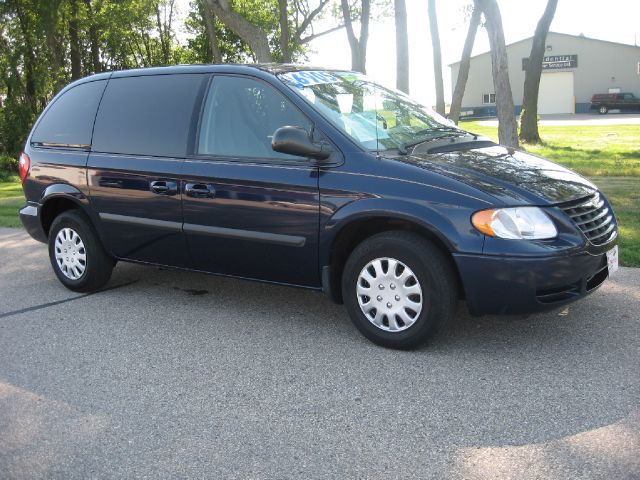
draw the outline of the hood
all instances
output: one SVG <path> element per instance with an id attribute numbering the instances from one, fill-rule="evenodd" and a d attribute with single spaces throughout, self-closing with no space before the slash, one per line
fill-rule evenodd
<path id="1" fill-rule="evenodd" d="M 592 183 L 574 172 L 555 163 L 530 154 L 501 146 L 497 145 L 490 147 L 430 154 L 426 153 L 416 153 L 396 159 L 450 177 L 479 189 L 507 203 L 520 204 L 524 203 L 541 205 L 560 203 L 577 199 L 593 194 L 598 188 Z"/>

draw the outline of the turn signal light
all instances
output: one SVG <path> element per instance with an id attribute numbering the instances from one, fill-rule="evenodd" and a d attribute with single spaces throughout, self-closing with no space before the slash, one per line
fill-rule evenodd
<path id="1" fill-rule="evenodd" d="M 29 172 L 31 162 L 29 157 L 26 153 L 22 152 L 19 159 L 18 166 L 19 174 L 23 185 Z"/>

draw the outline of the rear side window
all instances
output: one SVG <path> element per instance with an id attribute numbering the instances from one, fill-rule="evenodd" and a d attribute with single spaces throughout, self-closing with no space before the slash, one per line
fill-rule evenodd
<path id="1" fill-rule="evenodd" d="M 48 109 L 38 124 L 31 138 L 31 143 L 55 146 L 89 147 L 91 143 L 91 136 L 98 105 L 106 84 L 106 80 L 99 80 L 78 85 L 63 93 Z"/>
<path id="2" fill-rule="evenodd" d="M 206 75 L 198 74 L 176 74 L 119 78 L 111 79 L 104 94 L 96 120 L 92 150 L 101 152 L 156 156 L 181 157 L 186 156 L 194 105 Z"/>

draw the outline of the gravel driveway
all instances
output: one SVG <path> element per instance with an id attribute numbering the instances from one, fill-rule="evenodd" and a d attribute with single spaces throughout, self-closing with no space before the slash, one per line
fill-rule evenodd
<path id="1" fill-rule="evenodd" d="M 344 310 L 314 292 L 126 264 L 117 266 L 108 290 L 92 295 L 77 295 L 62 288 L 47 264 L 46 247 L 29 239 L 22 230 L 0 229 L 0 478 L 213 478 L 311 478 L 618 479 L 640 479 L 640 269 L 623 268 L 594 295 L 564 310 L 525 317 L 470 317 L 461 305 L 456 323 L 421 350 L 408 352 L 386 350 L 367 342 L 351 325 Z"/>

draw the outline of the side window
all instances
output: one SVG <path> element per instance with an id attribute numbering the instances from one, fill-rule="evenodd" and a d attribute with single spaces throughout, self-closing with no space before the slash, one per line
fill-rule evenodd
<path id="1" fill-rule="evenodd" d="M 93 150 L 100 152 L 172 157 L 186 157 L 193 111 L 200 88 L 206 76 L 201 74 L 171 74 L 162 75 L 116 78 L 110 80 L 103 97 L 97 117 L 94 131 Z"/>
<path id="2" fill-rule="evenodd" d="M 91 136 L 98 105 L 106 84 L 106 80 L 100 80 L 81 84 L 70 89 L 57 99 L 46 112 L 38 124 L 31 138 L 31 143 L 47 144 L 61 146 L 89 147 L 91 143 Z"/>
<path id="3" fill-rule="evenodd" d="M 205 103 L 203 111 L 198 144 L 198 153 L 202 155 L 211 155 L 235 157 L 251 157 L 281 159 L 300 159 L 297 157 L 273 151 L 271 147 L 272 134 L 281 126 L 300 126 L 309 131 L 311 126 L 309 120 L 288 100 L 279 92 L 267 84 L 248 78 L 228 76 L 216 76 L 212 82 Z"/>

